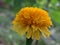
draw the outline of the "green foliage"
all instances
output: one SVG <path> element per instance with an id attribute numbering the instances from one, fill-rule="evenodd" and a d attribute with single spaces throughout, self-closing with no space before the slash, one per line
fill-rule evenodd
<path id="1" fill-rule="evenodd" d="M 20 10 L 21 8 L 25 7 L 29 7 L 33 6 L 36 2 L 36 0 L 14 0 L 14 11 L 16 12 Z"/>
<path id="2" fill-rule="evenodd" d="M 53 6 L 57 4 L 56 3 L 59 1 L 57 0 L 51 0 L 51 3 Z"/>
<path id="3" fill-rule="evenodd" d="M 11 4 L 9 3 L 13 0 L 5 0 L 6 5 L 7 4 Z"/>
<path id="4" fill-rule="evenodd" d="M 40 41 L 40 45 L 46 45 L 44 41 L 41 39 Z"/>
<path id="5" fill-rule="evenodd" d="M 58 24 L 56 25 L 60 25 L 60 11 L 56 10 L 52 10 L 52 12 L 50 9 L 50 14 L 52 18 L 53 20 L 54 18 L 54 21 Z"/>
<path id="6" fill-rule="evenodd" d="M 20 10 L 20 8 L 24 7 L 25 5 L 25 0 L 14 0 L 14 11 L 16 12 Z"/>

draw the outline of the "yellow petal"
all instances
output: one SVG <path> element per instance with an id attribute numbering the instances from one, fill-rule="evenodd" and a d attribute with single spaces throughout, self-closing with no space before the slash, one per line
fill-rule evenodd
<path id="1" fill-rule="evenodd" d="M 32 35 L 32 39 L 35 39 L 35 35 L 33 31 Z"/>
<path id="2" fill-rule="evenodd" d="M 14 30 L 18 33 L 22 35 L 24 35 L 25 34 L 27 30 L 26 31 L 26 27 L 22 27 L 18 25 L 19 26 L 15 25 L 13 26 L 13 30 Z"/>
<path id="3" fill-rule="evenodd" d="M 45 34 L 43 33 L 42 32 L 42 36 L 44 36 L 44 38 L 47 38 Z"/>
<path id="4" fill-rule="evenodd" d="M 39 31 L 35 31 L 32 35 L 32 39 L 34 39 L 39 40 L 40 38 L 40 32 Z"/>
<path id="5" fill-rule="evenodd" d="M 51 33 L 50 32 L 47 27 L 42 27 L 38 30 L 40 30 L 42 34 L 45 38 L 50 36 Z"/>
<path id="6" fill-rule="evenodd" d="M 28 40 L 30 38 L 32 34 L 32 30 L 30 28 L 27 32 L 26 38 L 27 36 Z"/>
<path id="7" fill-rule="evenodd" d="M 33 25 L 32 26 L 33 32 L 34 32 L 38 30 L 38 27 L 37 27 Z"/>

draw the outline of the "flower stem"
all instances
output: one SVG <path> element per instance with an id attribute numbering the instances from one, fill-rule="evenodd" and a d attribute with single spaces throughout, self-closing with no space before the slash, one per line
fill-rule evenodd
<path id="1" fill-rule="evenodd" d="M 33 41 L 31 38 L 29 39 L 26 38 L 26 45 L 31 45 L 32 41 Z"/>

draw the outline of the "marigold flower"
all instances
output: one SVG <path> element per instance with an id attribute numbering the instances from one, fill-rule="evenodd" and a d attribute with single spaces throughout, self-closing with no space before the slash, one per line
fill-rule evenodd
<path id="1" fill-rule="evenodd" d="M 43 10 L 39 8 L 34 7 L 36 8 L 30 7 L 24 7 L 26 8 L 22 8 L 16 15 L 16 17 L 13 21 L 13 30 L 14 30 L 20 34 L 23 35 L 26 33 L 26 37 L 29 39 L 30 38 L 38 40 L 40 39 L 40 35 L 42 34 L 45 38 L 50 36 L 51 33 L 50 32 L 48 29 L 52 24 L 52 23 L 47 11 Z"/>

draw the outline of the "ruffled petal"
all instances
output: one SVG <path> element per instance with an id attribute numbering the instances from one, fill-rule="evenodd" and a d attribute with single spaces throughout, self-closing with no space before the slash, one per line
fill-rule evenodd
<path id="1" fill-rule="evenodd" d="M 32 29 L 33 33 L 34 32 L 38 30 L 38 27 L 37 27 L 33 25 L 32 26 L 33 31 Z"/>
<path id="2" fill-rule="evenodd" d="M 39 29 L 42 34 L 45 38 L 50 36 L 51 33 L 50 32 L 47 27 L 42 27 Z"/>
<path id="3" fill-rule="evenodd" d="M 18 25 L 14 25 L 13 28 L 13 30 L 22 35 L 24 35 L 26 33 L 27 29 L 27 27 L 21 27 L 20 25 L 16 26 Z"/>
<path id="4" fill-rule="evenodd" d="M 39 40 L 40 38 L 40 32 L 39 31 L 35 31 L 32 35 L 32 39 L 34 39 Z"/>
<path id="5" fill-rule="evenodd" d="M 32 35 L 32 30 L 30 28 L 27 32 L 26 37 L 29 39 Z"/>

